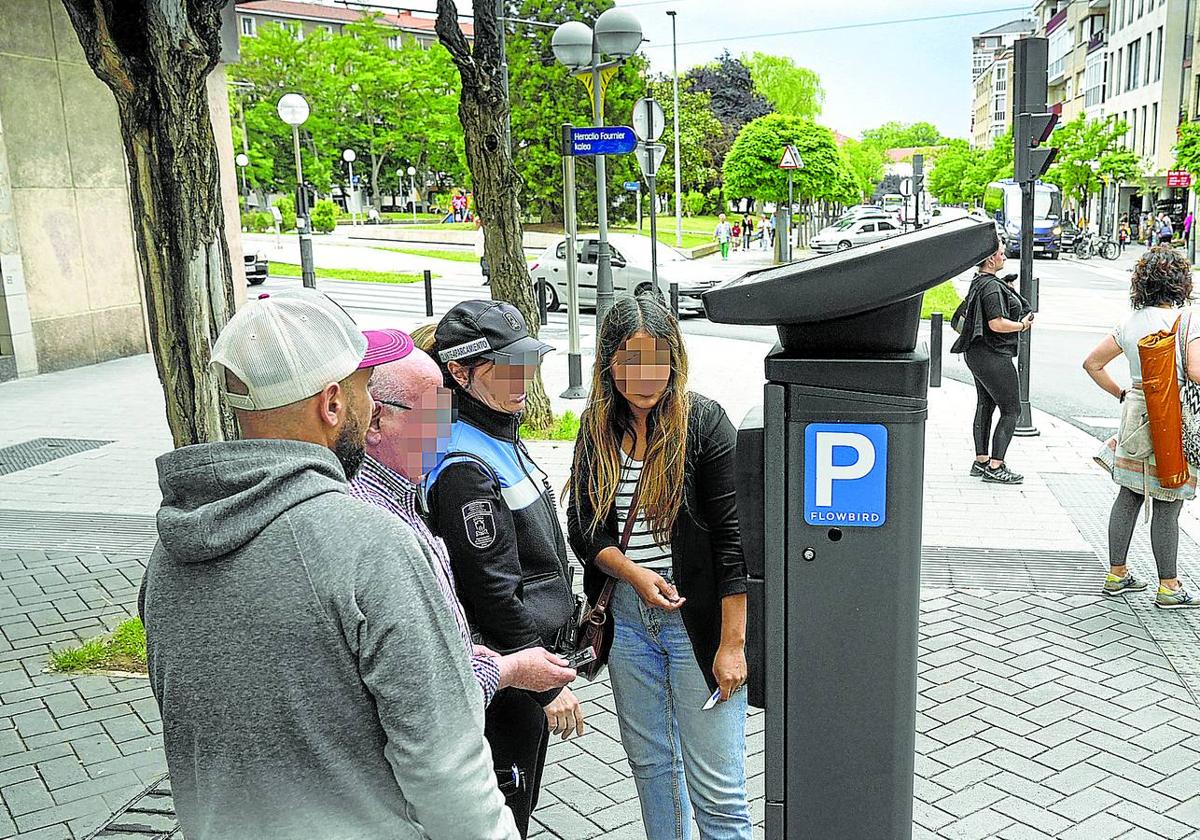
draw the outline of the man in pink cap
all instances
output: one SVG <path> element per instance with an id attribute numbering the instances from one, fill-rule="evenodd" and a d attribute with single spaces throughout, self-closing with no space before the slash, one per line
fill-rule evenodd
<path id="1" fill-rule="evenodd" d="M 435 559 L 434 572 L 459 629 L 486 707 L 498 690 L 510 686 L 538 692 L 566 686 L 577 676 L 564 660 L 539 646 L 503 656 L 472 642 L 471 631 L 455 590 L 453 574 L 445 544 L 428 529 L 421 480 L 445 454 L 450 434 L 452 396 L 434 359 L 415 347 L 410 336 L 400 330 L 370 330 L 365 332 L 371 346 L 366 359 L 374 366 L 369 388 L 376 408 L 366 435 L 366 458 L 350 485 L 351 495 L 397 515 L 410 526 Z"/>
<path id="2" fill-rule="evenodd" d="M 240 425 L 240 440 L 185 447 L 158 458 L 163 501 L 157 519 L 160 540 L 150 558 L 138 606 L 147 630 L 150 682 L 162 716 L 164 742 L 177 814 L 188 840 L 303 837 L 367 840 L 514 840 L 519 834 L 498 786 L 483 729 L 483 704 L 458 631 L 432 570 L 434 558 L 401 519 L 349 497 L 347 481 L 363 463 L 365 439 L 374 409 L 367 384 L 376 360 L 395 352 L 389 335 L 364 335 L 340 306 L 313 290 L 295 290 L 252 300 L 233 317 L 213 346 L 212 359 Z"/>

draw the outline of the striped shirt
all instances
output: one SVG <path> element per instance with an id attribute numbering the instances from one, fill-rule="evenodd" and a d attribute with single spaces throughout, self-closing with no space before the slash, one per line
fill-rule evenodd
<path id="1" fill-rule="evenodd" d="M 499 688 L 499 667 L 494 657 L 475 653 L 470 629 L 461 604 L 458 600 L 448 554 L 443 541 L 431 532 L 420 513 L 419 489 L 415 483 L 371 457 L 367 455 L 358 474 L 349 484 L 350 496 L 382 508 L 398 516 L 414 530 L 419 540 L 425 545 L 436 561 L 432 565 L 438 585 L 454 617 L 471 663 L 474 676 L 482 691 L 486 708 Z"/>
<path id="2" fill-rule="evenodd" d="M 656 571 L 670 570 L 672 566 L 671 543 L 662 544 L 656 541 L 650 525 L 645 519 L 644 510 L 639 509 L 625 554 L 631 561 Z M 621 473 L 615 503 L 617 514 L 617 531 L 620 536 L 624 534 L 630 505 L 643 468 L 643 462 L 626 457 Z"/>

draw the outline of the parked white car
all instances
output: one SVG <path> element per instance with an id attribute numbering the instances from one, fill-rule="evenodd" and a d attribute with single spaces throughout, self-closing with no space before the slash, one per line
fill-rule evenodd
<path id="1" fill-rule="evenodd" d="M 900 226 L 892 220 L 877 218 L 865 218 L 863 219 L 846 219 L 822 230 L 809 241 L 810 248 L 819 253 L 826 253 L 845 250 L 855 246 L 882 240 L 902 233 Z"/>
<path id="2" fill-rule="evenodd" d="M 614 296 L 640 294 L 652 288 L 650 238 L 631 234 L 609 234 Z M 659 283 L 664 298 L 669 292 L 669 283 L 679 283 L 679 307 L 681 313 L 703 313 L 702 294 L 717 285 L 723 277 L 695 279 L 697 265 L 667 244 L 658 243 L 657 250 Z M 557 311 L 567 301 L 566 240 L 562 239 L 542 253 L 529 271 L 534 282 L 544 281 L 548 284 L 547 299 L 549 311 Z M 577 277 L 580 308 L 595 308 L 598 238 L 592 234 L 577 238 Z"/>

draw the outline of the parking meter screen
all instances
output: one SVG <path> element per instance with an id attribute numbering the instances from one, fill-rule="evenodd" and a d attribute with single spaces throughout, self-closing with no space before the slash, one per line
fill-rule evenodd
<path id="1" fill-rule="evenodd" d="M 806 524 L 824 527 L 880 527 L 886 524 L 888 431 L 882 424 L 813 424 L 805 427 L 805 495 L 804 516 Z"/>

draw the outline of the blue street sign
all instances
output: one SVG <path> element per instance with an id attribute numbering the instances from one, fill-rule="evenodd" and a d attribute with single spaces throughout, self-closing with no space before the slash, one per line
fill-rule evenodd
<path id="1" fill-rule="evenodd" d="M 640 186 L 640 182 L 636 181 L 628 181 L 624 183 L 624 189 L 628 191 L 635 191 L 639 190 Z"/>
<path id="2" fill-rule="evenodd" d="M 571 128 L 571 155 L 578 156 L 624 154 L 632 151 L 636 147 L 637 139 L 632 128 L 621 126 L 608 126 L 610 127 Z"/>
<path id="3" fill-rule="evenodd" d="M 353 176 L 352 182 L 352 186 L 358 186 L 361 180 L 361 176 Z"/>
<path id="4" fill-rule="evenodd" d="M 881 527 L 886 521 L 887 481 L 887 429 L 882 424 L 809 424 L 805 430 L 805 468 L 804 515 L 806 524 L 822 527 Z"/>

